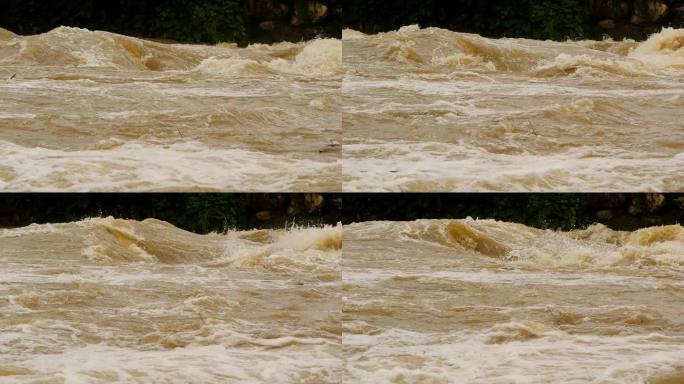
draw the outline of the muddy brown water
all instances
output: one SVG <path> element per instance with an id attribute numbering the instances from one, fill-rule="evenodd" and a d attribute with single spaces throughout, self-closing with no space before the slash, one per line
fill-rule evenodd
<path id="1" fill-rule="evenodd" d="M 37 225 L 0 232 L 0 383 L 270 383 L 274 382 L 329 383 L 339 382 L 341 372 L 340 271 L 342 227 L 230 232 L 225 234 L 195 235 L 157 220 L 133 221 L 99 218 L 74 223 Z"/>
<path id="2" fill-rule="evenodd" d="M 195 235 L 156 220 L 132 221 L 98 217 L 74 223 L 33 225 L 24 228 L 0 230 L 0 383 L 275 383 L 557 383 L 646 384 L 681 383 L 684 377 L 684 228 L 678 225 L 646 228 L 633 232 L 614 231 L 600 225 L 569 232 L 536 229 L 517 224 L 487 220 L 422 220 L 411 222 L 367 222 L 335 227 L 276 230 L 230 231 L 223 234 Z"/>
<path id="3" fill-rule="evenodd" d="M 371 36 L 345 29 L 342 40 L 328 39 L 237 48 L 226 43 L 214 46 L 163 44 L 110 33 L 62 27 L 41 35 L 22 37 L 3 31 L 0 35 L 0 168 L 0 186 L 3 190 L 28 191 L 497 191 L 683 191 L 684 185 L 679 171 L 684 167 L 684 30 L 667 28 L 645 41 L 578 41 L 558 42 L 517 39 L 495 39 L 438 29 L 408 26 L 396 31 Z"/>
<path id="4" fill-rule="evenodd" d="M 684 383 L 684 228 L 680 226 L 653 227 L 631 232 L 617 232 L 600 225 L 573 232 L 544 231 L 517 224 L 484 220 L 422 220 L 415 222 L 368 222 L 345 226 L 342 265 L 343 289 L 343 344 L 347 382 L 354 383 L 622 383 Z"/>
<path id="5" fill-rule="evenodd" d="M 62 27 L 44 34 L 22 37 L 0 29 L 0 158 L 0 189 L 26 191 L 177 191 L 210 190 L 253 191 L 341 191 L 339 164 L 341 41 L 332 39 L 321 39 L 296 44 L 254 45 L 242 49 L 225 43 L 214 46 L 163 44 L 105 32 Z"/>
<path id="6" fill-rule="evenodd" d="M 625 41 L 577 41 L 559 42 L 518 39 L 490 39 L 475 35 L 434 28 L 407 26 L 399 30 L 369 36 L 352 30 L 343 30 L 343 188 L 348 191 L 682 191 L 684 187 L 681 171 L 684 165 L 684 30 L 667 28 L 643 42 Z"/>

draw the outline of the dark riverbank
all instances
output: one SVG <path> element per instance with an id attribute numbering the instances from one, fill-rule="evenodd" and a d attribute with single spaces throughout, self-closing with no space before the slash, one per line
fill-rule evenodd
<path id="1" fill-rule="evenodd" d="M 271 43 L 282 41 L 293 41 L 310 40 L 317 37 L 341 38 L 343 10 L 343 0 L 245 0 L 247 20 L 246 26 L 248 41 L 252 42 Z"/>
<path id="2" fill-rule="evenodd" d="M 153 0 L 149 1 L 117 0 L 106 2 L 91 0 L 57 0 L 48 2 L 36 0 L 0 0 L 0 27 L 25 35 L 45 32 L 62 25 L 103 30 L 140 37 L 187 42 L 215 43 L 221 41 L 238 42 L 242 44 L 308 40 L 318 37 L 340 38 L 342 27 L 373 33 L 391 30 L 410 24 L 439 27 L 456 31 L 476 33 L 489 37 L 521 37 L 539 39 L 602 39 L 605 35 L 617 39 L 629 38 L 641 41 L 664 27 L 684 28 L 684 0 L 510 0 L 488 1 L 460 0 L 347 0 L 296 0 Z"/>
<path id="3" fill-rule="evenodd" d="M 72 222 L 91 217 L 102 217 L 113 216 L 117 218 L 140 220 L 155 218 L 169 222 L 178 227 L 198 233 L 219 232 L 229 229 L 282 228 L 293 224 L 307 226 L 333 225 L 340 221 L 342 198 L 337 194 L 231 194 L 211 193 L 201 194 L 193 193 L 181 194 L 97 193 L 85 194 L 59 193 L 57 194 L 0 194 L 0 228 L 22 227 L 34 223 Z"/>
<path id="4" fill-rule="evenodd" d="M 318 37 L 341 37 L 342 13 L 342 0 L 151 0 L 147 1 L 127 0 L 117 0 L 104 2 L 92 0 L 57 0 L 53 1 L 25 0 L 0 0 L 0 27 L 25 35 L 43 33 L 62 25 L 107 31 L 138 37 L 198 43 L 237 42 L 241 44 L 309 40 Z"/>
<path id="5" fill-rule="evenodd" d="M 417 24 L 423 27 L 433 26 L 461 32 L 477 33 L 489 37 L 516 37 L 559 40 L 572 39 L 602 39 L 605 35 L 619 40 L 626 38 L 642 40 L 668 26 L 679 28 L 684 27 L 684 1 L 680 0 L 511 0 L 489 1 L 457 0 L 400 0 L 396 1 L 374 0 L 350 0 L 344 7 L 344 27 L 372 33 L 394 30 L 404 25 Z"/>
<path id="6" fill-rule="evenodd" d="M 151 217 L 167 221 L 181 228 L 200 233 L 229 229 L 280 228 L 293 223 L 310 226 L 378 220 L 413 220 L 421 218 L 492 218 L 504 221 L 517 222 L 536 227 L 566 230 L 585 227 L 596 222 L 603 223 L 615 230 L 631 230 L 651 226 L 684 223 L 684 194 L 394 194 L 274 194 L 0 194 L 0 227 L 15 227 L 38 223 L 77 221 L 87 217 L 108 216 L 139 220 Z"/>
<path id="7" fill-rule="evenodd" d="M 465 194 L 365 194 L 345 195 L 343 205 L 343 223 L 379 220 L 413 220 L 423 218 L 452 218 L 457 219 L 469 217 L 485 219 L 489 218 L 510 222 L 515 222 L 539 228 L 559 229 L 566 230 L 583 228 L 594 223 L 602 223 L 615 230 L 633 230 L 644 227 L 671 224 L 684 223 L 684 194 L 661 194 L 657 193 L 635 194 L 616 193 L 610 194 L 510 194 L 488 193 L 478 194 L 467 193 Z"/>

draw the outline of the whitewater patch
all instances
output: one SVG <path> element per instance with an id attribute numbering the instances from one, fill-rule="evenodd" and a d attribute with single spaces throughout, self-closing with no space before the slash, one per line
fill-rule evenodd
<path id="1" fill-rule="evenodd" d="M 201 73 L 216 75 L 265 75 L 288 74 L 316 76 L 337 75 L 341 74 L 342 52 L 341 41 L 332 39 L 318 39 L 305 43 L 300 43 L 304 45 L 292 60 L 267 56 L 265 60 L 261 61 L 237 57 L 224 58 L 218 57 L 212 57 L 203 61 L 197 68 Z"/>
<path id="2" fill-rule="evenodd" d="M 318 273 L 338 273 L 341 255 L 342 245 L 342 226 L 325 226 L 321 228 L 302 228 L 294 227 L 288 230 L 275 233 L 267 243 L 244 241 L 239 242 L 231 241 L 225 250 L 222 258 L 214 264 L 236 265 L 244 267 L 261 268 L 273 271 L 287 271 L 293 268 Z M 243 239 L 250 239 L 250 235 L 238 235 Z"/>
<path id="3" fill-rule="evenodd" d="M 257 231 L 231 231 L 201 235 L 185 231 L 163 221 L 148 219 L 141 221 L 97 217 L 70 223 L 34 225 L 0 232 L 3 264 L 0 271 L 3 281 L 0 308 L 9 315 L 0 319 L 0 379 L 21 383 L 47 381 L 131 383 L 160 381 L 179 384 L 199 380 L 206 383 L 247 382 L 298 382 L 335 383 L 340 381 L 342 364 L 339 341 L 339 317 L 329 312 L 337 301 L 336 278 L 310 274 L 309 268 L 297 269 L 295 264 L 277 261 L 289 268 L 258 269 L 245 265 L 217 265 L 225 250 L 239 244 L 256 249 L 259 245 L 243 238 L 256 236 Z M 285 230 L 260 230 L 265 242 L 272 243 L 274 253 L 287 248 L 291 257 L 327 247 L 326 237 L 336 238 L 335 229 L 298 228 L 290 238 Z"/>
<path id="4" fill-rule="evenodd" d="M 245 185 L 251 185 L 254 190 L 276 190 L 306 189 L 309 182 L 327 180 L 334 183 L 339 171 L 337 164 L 300 159 L 295 156 L 288 159 L 279 156 L 239 149 L 208 149 L 203 144 L 190 142 L 159 146 L 136 142 L 111 141 L 85 151 L 66 151 L 41 148 L 28 148 L 0 141 L 0 154 L 7 161 L 2 165 L 9 169 L 3 173 L 0 168 L 0 188 L 5 190 L 62 191 L 167 190 L 191 189 L 200 190 L 245 190 Z M 230 177 L 224 171 L 231 168 Z"/>
<path id="5" fill-rule="evenodd" d="M 684 158 L 681 154 L 670 157 L 660 156 L 645 157 L 638 152 L 615 151 L 609 148 L 579 148 L 566 150 L 553 155 L 536 155 L 529 153 L 507 153 L 505 148 L 499 152 L 462 144 L 448 144 L 436 142 L 398 142 L 384 143 L 345 144 L 342 149 L 345 156 L 343 163 L 344 191 L 406 191 L 517 191 L 584 190 L 603 191 L 632 189 L 644 191 L 678 190 L 679 186 L 676 170 L 684 166 Z M 611 152 L 611 157 L 604 157 L 599 154 Z M 519 128 L 508 128 L 514 132 Z"/>
<path id="6" fill-rule="evenodd" d="M 342 148 L 343 186 L 345 191 L 444 192 L 467 191 L 590 191 L 594 192 L 645 191 L 680 191 L 684 186 L 675 175 L 682 164 L 681 90 L 684 79 L 680 66 L 682 29 L 665 28 L 645 41 L 542 41 L 514 38 L 496 39 L 437 28 L 422 28 L 414 25 L 387 32 L 369 35 L 347 30 L 343 39 L 345 74 L 342 84 L 344 99 L 342 123 L 345 134 Z"/>
<path id="7" fill-rule="evenodd" d="M 484 384 L 557 382 L 611 384 L 676 383 L 682 376 L 682 310 L 680 305 L 683 295 L 681 260 L 664 257 L 663 251 L 681 255 L 683 229 L 680 225 L 645 228 L 635 231 L 615 231 L 600 225 L 569 232 L 541 230 L 515 223 L 467 218 L 462 220 L 428 219 L 406 222 L 380 221 L 361 222 L 345 226 L 345 251 L 342 267 L 344 284 L 343 299 L 345 365 L 349 382 L 400 383 L 451 383 L 455 380 Z M 639 251 L 639 257 L 630 258 L 630 252 Z"/>
<path id="8" fill-rule="evenodd" d="M 629 56 L 656 67 L 664 67 L 679 70 L 684 70 L 684 29 L 664 28 L 661 32 L 650 36 L 648 40 L 640 44 L 629 53 Z"/>

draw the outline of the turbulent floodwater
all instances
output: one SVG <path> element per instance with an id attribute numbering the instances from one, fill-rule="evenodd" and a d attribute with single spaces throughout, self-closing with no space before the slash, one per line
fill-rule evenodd
<path id="1" fill-rule="evenodd" d="M 203 46 L 164 44 L 103 32 L 61 27 L 44 34 L 22 38 L 0 28 L 0 159 L 0 188 L 4 190 L 103 190 L 144 190 L 341 191 L 339 158 L 340 134 L 340 113 L 341 40 L 321 39 L 299 44 L 252 45 L 247 48 L 237 48 L 231 45 Z"/>
<path id="2" fill-rule="evenodd" d="M 608 191 L 638 190 L 682 191 L 684 187 L 681 171 L 684 167 L 684 30 L 667 28 L 643 42 L 625 41 L 577 41 L 559 42 L 518 39 L 489 39 L 474 35 L 433 28 L 420 29 L 414 25 L 392 32 L 370 35 L 350 30 L 343 31 L 343 136 L 343 189 L 350 191 L 547 191 L 551 190 Z"/>
<path id="3" fill-rule="evenodd" d="M 585 230 L 564 233 L 539 230 L 512 223 L 469 219 L 465 220 L 425 220 L 413 222 L 367 222 L 345 226 L 342 265 L 343 287 L 343 345 L 347 383 L 559 383 L 672 384 L 684 381 L 684 228 L 678 225 L 642 229 L 632 233 L 613 231 L 601 225 L 594 225 Z"/>
<path id="4" fill-rule="evenodd" d="M 143 222 L 100 218 L 65 224 L 34 225 L 0 232 L 0 383 L 341 383 L 519 383 L 673 384 L 684 382 L 684 228 L 676 225 L 620 233 L 599 225 L 572 232 L 547 231 L 491 220 L 424 220 L 412 222 L 368 222 L 336 227 L 245 231 L 206 235 L 194 235 L 152 218 Z"/>
<path id="5" fill-rule="evenodd" d="M 684 156 L 684 29 L 665 29 L 644 42 L 585 41 L 558 42 L 517 39 L 491 39 L 439 29 L 410 27 L 372 36 L 345 29 L 342 40 L 320 39 L 298 44 L 252 45 L 243 49 L 226 44 L 214 46 L 163 44 L 109 33 L 62 27 L 41 35 L 22 37 L 0 29 L 0 187 L 4 190 L 96 190 L 383 191 L 574 191 L 683 191 Z"/>
<path id="6" fill-rule="evenodd" d="M 66 224 L 34 225 L 20 229 L 0 230 L 0 383 L 339 383 L 341 371 L 340 273 L 342 227 L 332 227 L 270 231 L 260 230 L 201 236 L 180 230 L 167 223 L 155 220 L 139 222 L 101 218 Z"/>

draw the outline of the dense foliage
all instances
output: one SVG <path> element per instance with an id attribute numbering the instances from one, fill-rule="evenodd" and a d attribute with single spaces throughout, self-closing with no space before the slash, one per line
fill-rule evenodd
<path id="1" fill-rule="evenodd" d="M 113 0 L 109 1 L 93 0 L 0 0 L 0 26 L 11 29 L 21 34 L 34 34 L 44 32 L 61 25 L 106 30 L 131 35 L 172 39 L 187 42 L 206 42 L 213 43 L 221 41 L 243 42 L 246 37 L 244 8 L 241 0 Z"/>
<path id="2" fill-rule="evenodd" d="M 577 0 L 525 0 L 511 1 L 501 1 L 495 9 L 496 17 L 491 25 L 486 23 L 482 27 L 491 34 L 518 37 L 525 37 L 537 39 L 543 39 L 564 40 L 570 38 L 577 38 L 583 35 L 587 18 L 583 9 Z"/>
<path id="3" fill-rule="evenodd" d="M 641 227 L 667 224 L 684 223 L 684 194 L 492 194 L 484 193 L 462 194 L 202 194 L 0 194 L 0 227 L 24 226 L 32 223 L 63 222 L 76 221 L 89 217 L 110 216 L 139 220 L 152 217 L 169 222 L 181 228 L 199 233 L 220 232 L 226 229 L 279 228 L 293 223 L 316 226 L 324 224 L 346 223 L 377 220 L 413 220 L 421 218 L 490 218 L 542 228 L 567 230 L 585 227 L 598 221 L 614 229 L 633 230 Z"/>
<path id="4" fill-rule="evenodd" d="M 90 217 L 100 217 L 113 216 L 119 218 L 142 220 L 148 218 L 155 218 L 169 222 L 181 228 L 198 233 L 205 233 L 239 227 L 245 224 L 247 220 L 244 196 L 228 194 L 1 194 L 0 199 L 0 226 L 27 225 L 31 223 L 64 222 L 78 221 Z"/>
<path id="5" fill-rule="evenodd" d="M 198 233 L 221 232 L 228 229 L 279 228 L 292 225 L 317 226 L 326 224 L 333 225 L 341 221 L 341 196 L 337 194 L 298 194 L 276 193 L 272 194 L 188 193 L 181 194 L 97 193 L 82 194 L 66 193 L 57 194 L 0 194 L 0 227 L 18 227 L 36 223 L 73 222 L 92 217 L 104 217 L 111 216 L 124 219 L 139 220 L 154 218 L 166 221 L 180 228 Z"/>
<path id="6" fill-rule="evenodd" d="M 415 24 L 440 27 L 454 30 L 474 32 L 487 36 L 524 37 L 539 39 L 552 39 L 561 40 L 582 36 L 589 18 L 580 0 L 502 0 L 498 1 L 466 0 L 350 0 L 345 9 L 345 26 L 371 33 L 395 29 L 404 25 Z"/>
<path id="7" fill-rule="evenodd" d="M 585 196 L 578 194 L 402 194 L 398 195 L 369 194 L 365 195 L 349 195 L 345 197 L 343 208 L 345 222 L 376 220 L 412 220 L 420 218 L 464 218 L 469 216 L 475 218 L 492 218 L 505 221 L 521 223 L 540 228 L 563 229 L 573 229 L 591 224 Z"/>
<path id="8" fill-rule="evenodd" d="M 684 223 L 684 194 L 653 194 L 627 193 L 590 194 L 500 193 L 473 193 L 467 194 L 373 194 L 345 195 L 343 206 L 343 223 L 377 220 L 413 220 L 421 218 L 432 218 L 436 219 L 451 218 L 456 219 L 470 217 L 484 219 L 495 219 L 510 222 L 515 222 L 539 228 L 569 230 L 585 227 L 596 222 L 600 222 L 614 229 L 623 230 L 633 230 L 648 226 Z"/>

